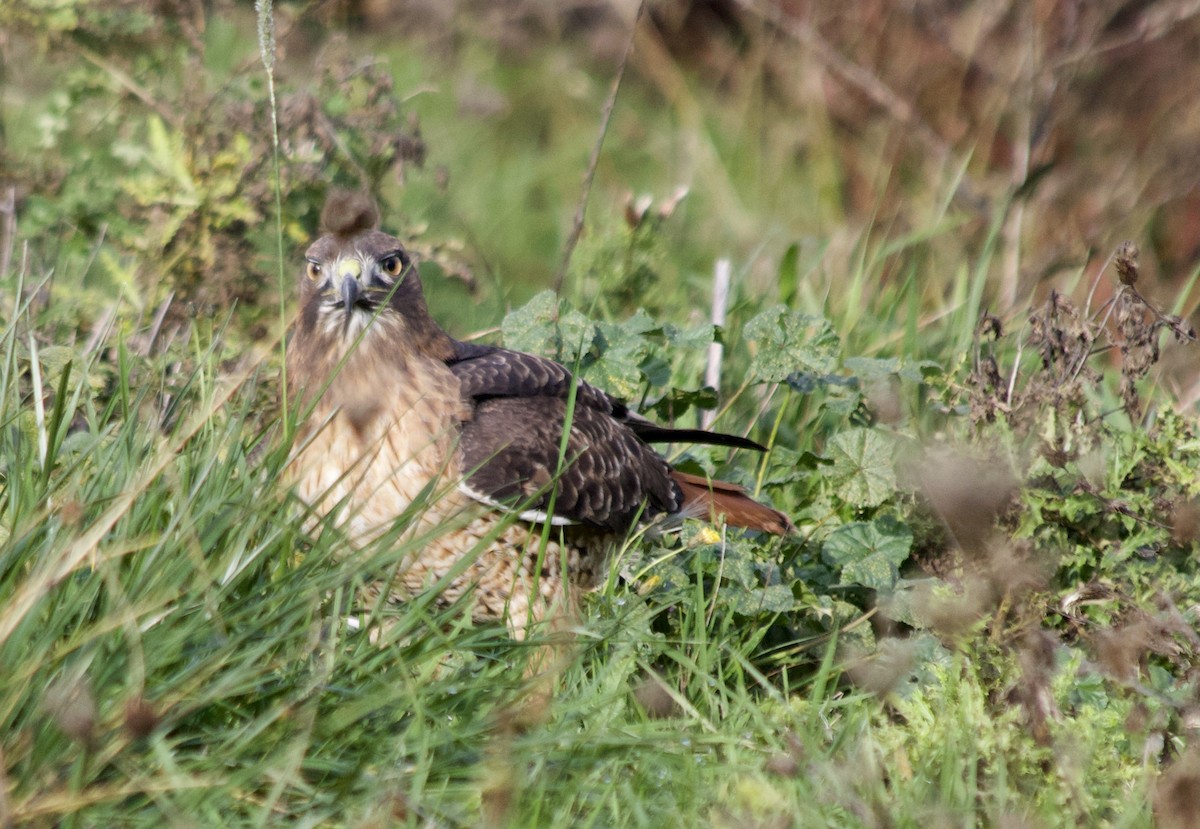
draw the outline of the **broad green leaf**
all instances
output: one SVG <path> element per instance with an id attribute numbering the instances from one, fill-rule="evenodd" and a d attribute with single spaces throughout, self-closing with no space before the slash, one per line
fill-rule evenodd
<path id="1" fill-rule="evenodd" d="M 681 328 L 674 325 L 663 325 L 661 330 L 667 342 L 673 347 L 689 350 L 705 348 L 717 338 L 717 328 L 711 324 L 705 323 L 693 327 Z"/>
<path id="2" fill-rule="evenodd" d="M 735 613 L 750 616 L 765 613 L 785 613 L 795 608 L 796 601 L 789 587 L 777 584 L 761 588 L 745 589 L 731 589 L 729 593 Z"/>
<path id="3" fill-rule="evenodd" d="M 833 462 L 833 469 L 830 477 L 839 497 L 847 503 L 857 507 L 877 507 L 895 492 L 896 481 L 893 463 L 893 445 L 890 438 L 873 429 L 858 427 L 841 432 L 831 440 L 827 448 L 827 455 Z"/>
<path id="4" fill-rule="evenodd" d="M 904 624 L 914 628 L 923 628 L 928 624 L 923 611 L 927 607 L 931 590 L 935 588 L 945 588 L 946 584 L 943 580 L 933 577 L 918 579 L 898 579 L 889 593 L 878 600 L 880 612 L 890 620 Z"/>
<path id="5" fill-rule="evenodd" d="M 919 382 L 940 375 L 943 370 L 939 364 L 930 360 L 912 360 L 902 361 L 897 358 L 848 357 L 844 362 L 844 367 L 863 382 L 890 376 L 894 376 L 908 381 Z"/>
<path id="6" fill-rule="evenodd" d="M 844 361 L 844 367 L 857 377 L 867 380 L 898 374 L 901 367 L 900 359 L 893 357 L 885 358 L 857 357 L 847 357 Z"/>
<path id="7" fill-rule="evenodd" d="M 759 314 L 746 325 L 745 336 L 757 346 L 750 368 L 750 377 L 759 382 L 782 382 L 797 371 L 822 375 L 832 374 L 836 370 L 840 344 L 829 321 L 817 316 L 791 311 L 783 306 L 777 306 Z"/>
<path id="8" fill-rule="evenodd" d="M 656 415 L 664 420 L 669 421 L 680 416 L 693 407 L 708 410 L 716 408 L 718 401 L 716 390 L 706 386 L 696 390 L 672 389 L 665 395 L 653 404 L 652 410 Z"/>
<path id="9" fill-rule="evenodd" d="M 734 550 L 730 550 L 724 561 L 721 571 L 726 582 L 737 584 L 744 588 L 754 588 L 760 581 L 752 561 L 744 555 L 740 554 Z"/>
<path id="10" fill-rule="evenodd" d="M 622 324 L 601 323 L 597 327 L 596 344 L 600 356 L 587 367 L 585 374 L 588 381 L 596 384 L 622 399 L 633 400 L 640 396 L 643 385 L 643 373 L 640 366 L 646 359 L 652 346 L 643 333 L 654 328 L 652 322 L 642 311 Z M 651 327 L 646 327 L 648 321 Z"/>
<path id="11" fill-rule="evenodd" d="M 607 323 L 608 327 L 619 329 L 626 335 L 643 335 L 658 334 L 663 332 L 663 328 L 640 307 L 632 316 L 619 323 Z"/>
<path id="12" fill-rule="evenodd" d="M 536 296 L 524 306 L 510 313 L 501 326 L 505 346 L 558 360 L 569 368 L 577 367 L 581 378 L 624 400 L 637 401 L 646 391 L 669 386 L 671 378 L 670 354 L 664 343 L 676 339 L 703 345 L 712 340 L 712 326 L 702 326 L 699 333 L 688 339 L 677 329 L 666 330 L 642 309 L 620 322 L 596 322 L 561 301 L 549 290 Z M 686 410 L 686 405 L 680 404 L 679 414 Z"/>
<path id="13" fill-rule="evenodd" d="M 579 311 L 566 308 L 564 304 L 559 304 L 559 316 L 556 325 L 560 345 L 557 359 L 569 368 L 578 365 L 582 371 L 595 360 L 598 349 L 603 348 L 597 342 L 598 330 L 596 325 Z"/>
<path id="14" fill-rule="evenodd" d="M 855 389 L 859 386 L 858 378 L 832 374 L 820 374 L 804 371 L 798 371 L 787 376 L 784 381 L 794 390 L 802 394 L 810 394 L 820 388 L 827 387 L 839 387 Z"/>
<path id="15" fill-rule="evenodd" d="M 553 291 L 546 290 L 536 295 L 524 306 L 509 313 L 502 323 L 502 336 L 505 346 L 512 349 L 536 354 L 558 360 L 562 346 L 558 325 L 555 319 L 558 311 L 558 300 Z"/>
<path id="16" fill-rule="evenodd" d="M 48 385 L 56 385 L 54 378 L 60 377 L 67 364 L 75 360 L 77 356 L 74 349 L 67 346 L 52 345 L 43 347 L 38 350 L 39 361 L 44 375 L 49 381 Z"/>
<path id="17" fill-rule="evenodd" d="M 898 566 L 907 559 L 912 545 L 912 532 L 907 526 L 890 517 L 883 517 L 871 522 L 856 522 L 842 526 L 832 532 L 823 545 L 822 556 L 827 563 L 841 567 L 841 580 L 843 584 L 858 584 L 878 590 L 891 591 L 898 579 Z"/>
<path id="18" fill-rule="evenodd" d="M 822 464 L 822 458 L 809 451 L 801 451 L 778 445 L 772 448 L 767 474 L 763 481 L 763 487 L 775 487 L 789 484 L 812 477 Z"/>

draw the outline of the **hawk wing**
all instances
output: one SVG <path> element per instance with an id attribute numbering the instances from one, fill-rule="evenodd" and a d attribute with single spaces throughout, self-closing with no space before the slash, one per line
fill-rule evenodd
<path id="1" fill-rule="evenodd" d="M 500 397 L 556 397 L 564 400 L 568 397 L 572 376 L 568 369 L 553 360 L 498 347 L 455 342 L 457 353 L 448 365 L 461 382 L 463 398 L 479 401 Z M 698 429 L 682 429 L 660 426 L 631 410 L 624 402 L 585 382 L 579 381 L 576 394 L 577 404 L 606 413 L 629 428 L 645 443 L 688 442 L 767 451 L 761 444 L 740 436 Z"/>
<path id="2" fill-rule="evenodd" d="M 492 346 L 483 346 L 458 342 L 456 357 L 449 362 L 451 370 L 460 380 L 463 398 L 481 402 L 488 399 L 510 397 L 515 398 L 552 397 L 566 400 L 569 394 L 572 376 L 564 366 L 552 360 L 525 353 Z M 579 382 L 577 392 L 577 404 L 620 417 L 626 409 L 623 403 L 587 383 Z"/>
<path id="3" fill-rule="evenodd" d="M 572 415 L 565 452 L 559 461 L 567 404 L 562 398 L 538 396 L 493 398 L 478 404 L 473 420 L 464 424 L 460 442 L 461 463 L 467 474 L 465 483 L 468 493 L 486 502 L 506 506 L 524 505 L 523 518 L 544 521 L 550 508 L 550 494 L 554 492 L 553 523 L 579 523 L 605 531 L 626 532 L 645 508 L 649 513 L 677 512 L 682 500 L 666 461 L 607 413 L 577 403 Z"/>
<path id="4" fill-rule="evenodd" d="M 576 523 L 607 531 L 627 532 L 643 509 L 653 513 L 678 511 L 682 496 L 671 478 L 669 465 L 625 424 L 626 406 L 599 389 L 581 381 L 577 386 L 566 449 L 560 464 L 560 451 L 572 379 L 567 368 L 551 360 L 503 348 L 463 344 L 449 366 L 460 382 L 463 396 L 472 409 L 471 419 L 463 423 L 459 447 L 462 468 L 466 471 L 464 490 L 479 500 L 502 507 L 525 506 L 523 517 L 544 522 L 554 493 L 553 522 Z"/>
<path id="5" fill-rule="evenodd" d="M 456 343 L 456 354 L 447 364 L 460 381 L 463 398 L 472 409 L 472 417 L 463 423 L 459 449 L 465 476 L 464 491 L 480 501 L 505 508 L 524 505 L 523 518 L 545 522 L 554 491 L 553 523 L 576 523 L 607 531 L 627 532 L 643 511 L 649 516 L 691 510 L 704 517 L 713 509 L 732 517 L 738 509 L 763 512 L 762 526 L 751 521 L 741 525 L 778 531 L 777 527 L 790 525 L 781 514 L 748 498 L 741 489 L 724 483 L 705 487 L 694 479 L 684 480 L 648 443 L 689 441 L 763 450 L 761 445 L 741 437 L 697 430 L 661 427 L 635 413 L 621 401 L 584 382 L 578 382 L 565 453 L 559 461 L 572 377 L 567 368 L 549 359 L 492 346 Z"/>

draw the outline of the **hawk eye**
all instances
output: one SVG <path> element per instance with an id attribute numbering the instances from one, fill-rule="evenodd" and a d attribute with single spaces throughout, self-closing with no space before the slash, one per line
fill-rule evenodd
<path id="1" fill-rule="evenodd" d="M 321 278 L 323 273 L 321 265 L 314 261 L 309 261 L 307 264 L 307 275 L 309 279 L 315 281 Z"/>
<path id="2" fill-rule="evenodd" d="M 403 269 L 404 263 L 400 256 L 396 254 L 392 254 L 380 260 L 380 266 L 385 272 L 394 277 L 399 276 Z"/>

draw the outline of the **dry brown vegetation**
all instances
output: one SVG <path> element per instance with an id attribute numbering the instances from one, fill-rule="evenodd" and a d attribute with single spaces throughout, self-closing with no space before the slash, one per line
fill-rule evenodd
<path id="1" fill-rule="evenodd" d="M 689 129 L 710 98 L 762 132 L 764 170 L 786 175 L 808 160 L 836 164 L 823 188 L 830 202 L 813 208 L 823 221 L 857 230 L 872 225 L 896 236 L 918 228 L 946 191 L 970 221 L 956 232 L 968 251 L 984 244 L 996 216 L 1003 218 L 994 290 L 1002 313 L 1036 289 L 1064 286 L 1080 267 L 1095 275 L 1118 238 L 1140 239 L 1148 293 L 1183 282 L 1200 256 L 1200 157 L 1194 137 L 1200 118 L 1197 84 L 1200 14 L 1180 0 L 969 2 L 858 0 L 836 4 L 754 0 L 649 3 L 636 37 L 631 81 L 652 88 Z M 285 194 L 337 169 L 346 182 L 378 187 L 384 175 L 421 161 L 427 153 L 416 125 L 398 116 L 391 83 L 325 40 L 323 26 L 350 26 L 373 37 L 417 40 L 444 61 L 480 39 L 493 43 L 500 61 L 523 61 L 555 42 L 574 50 L 590 72 L 610 73 L 623 50 L 637 3 L 593 0 L 415 3 L 331 0 L 279 5 L 280 73 L 301 73 L 310 82 L 281 100 Z M 233 135 L 255 135 L 264 113 L 229 99 L 229 90 L 188 83 L 165 98 L 130 75 L 122 54 L 168 36 L 181 38 L 189 77 L 202 75 L 206 28 L 215 9 L 197 0 L 162 0 L 141 25 L 113 38 L 103 10 L 139 6 L 110 0 L 66 31 L 50 31 L 55 47 L 79 48 L 134 100 L 180 128 L 197 171 L 219 162 Z M 240 216 L 175 216 L 127 194 L 117 205 L 130 219 L 160 230 L 144 239 L 143 256 L 180 247 L 166 262 L 184 283 L 192 269 L 246 270 L 242 224 L 262 221 L 272 200 L 264 173 L 270 149 L 257 142 L 231 159 L 241 171 L 213 199 L 241 198 L 247 206 Z M 0 155 L 0 176 L 16 185 L 18 198 L 70 186 L 53 157 L 45 158 L 35 179 L 24 161 Z M 32 30 L 44 39 L 35 8 L 21 0 L 7 14 L 10 27 L 0 46 L 11 76 L 32 56 L 24 37 Z M 514 106 L 496 89 L 461 90 L 464 113 L 491 117 Z M 748 233 L 760 208 L 724 185 L 725 223 Z M 331 116 L 327 103 L 341 95 L 354 103 L 350 110 Z M 349 135 L 369 136 L 373 146 L 337 147 Z M 237 71 L 250 76 L 260 68 L 248 58 Z M 306 200 L 293 199 L 292 209 L 309 210 Z M 217 298 L 244 295 L 244 285 Z"/>
<path id="2" fill-rule="evenodd" d="M 1040 0 L 1036 2 L 851 0 L 835 4 L 794 0 L 649 3 L 632 62 L 636 71 L 686 117 L 689 94 L 678 67 L 694 70 L 723 93 L 729 107 L 771 104 L 825 123 L 840 151 L 840 198 L 849 220 L 899 230 L 912 226 L 913 201 L 941 191 L 935 184 L 962 174 L 955 191 L 957 205 L 978 217 L 973 231 L 980 239 L 997 207 L 1012 202 L 1003 234 L 1009 253 L 1002 276 L 1003 307 L 1042 282 L 1089 263 L 1098 269 L 1119 237 L 1144 239 L 1144 266 L 1152 284 L 1182 280 L 1200 258 L 1200 152 L 1193 137 L 1200 123 L 1200 101 L 1191 92 L 1199 82 L 1200 12 L 1181 0 Z M 322 3 L 322 13 L 373 32 L 422 32 L 436 46 L 454 49 L 453 31 L 494 37 L 502 55 L 523 55 L 551 38 L 586 46 L 598 67 L 618 57 L 636 2 L 569 1 L 551 4 L 512 0 L 505 2 L 413 3 L 400 10 L 388 2 Z M 814 124 L 789 136 L 763 136 L 795 154 L 807 153 L 822 127 Z"/>

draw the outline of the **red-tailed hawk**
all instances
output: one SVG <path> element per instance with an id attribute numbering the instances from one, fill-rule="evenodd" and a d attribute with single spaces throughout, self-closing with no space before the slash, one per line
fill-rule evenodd
<path id="1" fill-rule="evenodd" d="M 322 216 L 325 234 L 307 250 L 298 322 L 287 349 L 288 394 L 294 406 L 306 414 L 289 468 L 299 496 L 321 514 L 340 509 L 335 519 L 356 547 L 382 534 L 416 502 L 429 502 L 410 522 L 408 537 L 432 538 L 405 560 L 396 588 L 401 599 L 423 590 L 456 570 L 440 597 L 449 602 L 472 590 L 476 619 L 507 619 L 517 633 L 557 603 L 566 603 L 603 574 L 608 550 L 639 522 L 665 516 L 722 517 L 731 524 L 778 534 L 792 530 L 787 516 L 748 497 L 740 487 L 674 471 L 649 444 L 686 441 L 762 449 L 741 437 L 656 426 L 604 392 L 580 381 L 576 388 L 565 452 L 559 455 L 572 385 L 571 373 L 555 361 L 498 347 L 460 342 L 441 329 L 428 312 L 418 275 L 401 241 L 377 229 L 377 212 L 365 196 L 332 197 Z M 549 521 L 549 544 L 541 543 Z"/>

